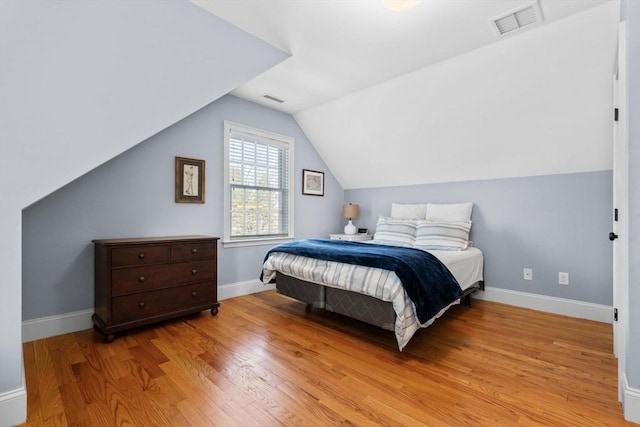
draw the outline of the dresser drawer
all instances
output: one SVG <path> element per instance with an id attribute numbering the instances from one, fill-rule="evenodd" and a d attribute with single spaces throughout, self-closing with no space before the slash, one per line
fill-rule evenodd
<path id="1" fill-rule="evenodd" d="M 169 260 L 169 245 L 160 246 L 137 246 L 113 248 L 111 251 L 111 267 L 129 266 L 142 265 L 165 262 Z"/>
<path id="2" fill-rule="evenodd" d="M 215 243 L 205 242 L 207 243 L 193 243 L 175 244 L 171 245 L 171 259 L 174 261 L 214 257 L 216 254 L 216 248 Z"/>
<path id="3" fill-rule="evenodd" d="M 205 282 L 192 285 L 188 285 L 141 293 L 127 295 L 113 298 L 112 303 L 112 322 L 117 323 L 123 323 L 147 318 L 158 315 L 162 315 L 173 312 L 214 302 L 214 282 Z"/>
<path id="4" fill-rule="evenodd" d="M 214 280 L 216 276 L 216 266 L 214 262 L 210 260 L 202 260 L 200 261 L 191 261 L 169 264 L 140 267 L 117 269 L 112 271 L 112 296 L 116 296 L 128 293 L 157 289 L 179 284 L 207 280 Z"/>
<path id="5" fill-rule="evenodd" d="M 95 328 L 103 334 L 105 343 L 111 342 L 119 332 L 206 309 L 210 309 L 212 315 L 217 315 L 220 304 L 217 300 L 217 245 L 219 238 L 199 235 L 182 236 L 118 238 L 93 240 L 95 247 L 95 273 L 94 300 L 95 312 L 92 319 Z"/>

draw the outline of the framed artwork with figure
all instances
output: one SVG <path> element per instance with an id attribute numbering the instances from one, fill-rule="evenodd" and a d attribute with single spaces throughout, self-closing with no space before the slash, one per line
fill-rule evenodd
<path id="1" fill-rule="evenodd" d="M 205 160 L 180 157 L 175 157 L 175 203 L 204 203 L 205 185 Z"/>

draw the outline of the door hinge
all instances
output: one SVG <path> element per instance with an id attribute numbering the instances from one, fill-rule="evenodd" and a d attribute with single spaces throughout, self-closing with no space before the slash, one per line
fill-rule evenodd
<path id="1" fill-rule="evenodd" d="M 617 222 L 618 220 L 618 210 L 616 207 L 614 210 L 614 221 Z"/>
<path id="2" fill-rule="evenodd" d="M 616 308 L 614 308 L 614 321 L 616 321 L 617 323 L 618 319 L 618 309 Z"/>
<path id="3" fill-rule="evenodd" d="M 616 121 L 617 123 L 619 116 L 619 112 L 618 108 L 614 108 L 614 121 Z"/>

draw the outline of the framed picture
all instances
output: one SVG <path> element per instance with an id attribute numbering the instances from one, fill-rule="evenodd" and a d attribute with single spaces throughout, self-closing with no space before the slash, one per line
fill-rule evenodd
<path id="1" fill-rule="evenodd" d="M 302 172 L 302 194 L 308 195 L 323 196 L 324 194 L 324 172 L 315 171 L 311 170 L 303 169 Z"/>
<path id="2" fill-rule="evenodd" d="M 175 203 L 204 203 L 205 185 L 205 160 L 191 159 L 192 158 L 175 157 Z"/>

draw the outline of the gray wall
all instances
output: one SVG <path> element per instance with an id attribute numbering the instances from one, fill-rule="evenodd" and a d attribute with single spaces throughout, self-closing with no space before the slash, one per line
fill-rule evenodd
<path id="1" fill-rule="evenodd" d="M 607 236 L 611 226 L 612 192 L 612 171 L 487 180 L 373 189 L 345 190 L 345 201 L 361 204 L 361 214 L 356 222 L 356 226 L 374 229 L 379 214 L 389 215 L 391 203 L 439 203 L 474 202 L 471 237 L 476 247 L 484 251 L 485 259 L 485 282 L 487 286 L 607 305 L 612 305 L 612 248 Z M 558 285 L 558 272 L 569 272 L 570 286 Z M 533 281 L 523 281 L 523 271 L 525 267 L 533 269 Z"/>
<path id="2" fill-rule="evenodd" d="M 291 116 L 228 95 L 170 127 L 27 208 L 23 212 L 23 320 L 89 309 L 93 308 L 93 252 L 92 239 L 143 236 L 198 234 L 223 236 L 223 120 L 229 120 L 295 138 L 294 176 L 295 180 L 295 234 L 297 238 L 323 237 L 342 227 L 341 208 L 344 192 Z M 206 204 L 175 204 L 174 199 L 174 156 L 206 159 Z M 260 246 L 225 249 L 219 246 L 219 285 L 258 279 L 261 262 L 269 246 Z M 302 196 L 300 178 L 302 168 L 325 171 L 325 197 Z"/>
<path id="3" fill-rule="evenodd" d="M 625 359 L 627 379 L 630 387 L 640 390 L 640 308 L 640 262 L 640 198 L 640 54 L 640 2 L 636 1 L 627 0 L 623 1 L 625 17 L 627 22 L 627 70 L 628 82 L 627 93 L 628 109 L 629 165 L 629 276 L 629 310 L 627 340 L 627 351 Z"/>

